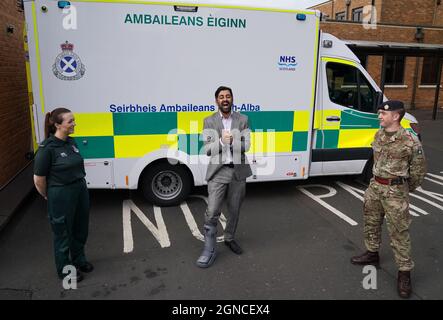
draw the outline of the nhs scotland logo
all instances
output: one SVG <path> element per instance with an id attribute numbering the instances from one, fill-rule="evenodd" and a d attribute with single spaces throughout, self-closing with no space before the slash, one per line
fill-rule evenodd
<path id="1" fill-rule="evenodd" d="M 85 66 L 81 61 L 78 55 L 73 52 L 74 45 L 66 41 L 65 43 L 61 44 L 62 52 L 56 57 L 56 61 L 53 65 L 53 72 L 56 77 L 62 80 L 77 80 L 84 76 L 85 70 Z"/>
<path id="2" fill-rule="evenodd" d="M 278 66 L 279 70 L 286 71 L 295 71 L 296 67 L 298 64 L 298 63 L 295 56 L 280 56 L 279 59 Z"/>

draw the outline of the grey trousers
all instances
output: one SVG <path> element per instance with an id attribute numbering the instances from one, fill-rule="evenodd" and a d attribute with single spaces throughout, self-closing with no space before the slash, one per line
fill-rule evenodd
<path id="1" fill-rule="evenodd" d="M 208 183 L 208 206 L 205 215 L 205 223 L 216 226 L 221 213 L 221 209 L 226 196 L 227 208 L 227 223 L 224 232 L 224 237 L 225 241 L 229 241 L 233 240 L 237 227 L 240 208 L 245 195 L 246 185 L 246 180 L 236 180 L 233 174 L 234 169 L 227 167 L 223 167 Z"/>

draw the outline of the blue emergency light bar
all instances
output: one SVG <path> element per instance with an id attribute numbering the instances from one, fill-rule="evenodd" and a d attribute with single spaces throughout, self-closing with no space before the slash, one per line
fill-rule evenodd
<path id="1" fill-rule="evenodd" d="M 61 10 L 62 9 L 66 8 L 70 6 L 70 2 L 68 1 L 58 1 L 58 6 Z"/>
<path id="2" fill-rule="evenodd" d="M 300 21 L 304 21 L 306 20 L 306 16 L 307 15 L 303 14 L 300 13 L 296 15 L 296 19 Z"/>

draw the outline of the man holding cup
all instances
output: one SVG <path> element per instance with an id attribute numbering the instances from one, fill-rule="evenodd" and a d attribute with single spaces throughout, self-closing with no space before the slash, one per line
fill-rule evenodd
<path id="1" fill-rule="evenodd" d="M 205 153 L 210 159 L 206 175 L 206 179 L 208 183 L 208 205 L 205 215 L 205 222 L 204 229 L 205 243 L 203 251 L 196 263 L 198 267 L 206 268 L 212 265 L 216 256 L 216 237 L 218 220 L 220 216 L 222 205 L 226 201 L 228 214 L 226 227 L 224 231 L 224 243 L 231 251 L 240 255 L 243 251 L 234 238 L 238 222 L 240 208 L 245 195 L 246 178 L 253 175 L 245 154 L 250 148 L 250 133 L 247 116 L 241 114 L 232 110 L 233 102 L 233 94 L 230 88 L 222 86 L 215 91 L 215 98 L 219 111 L 204 119 L 203 137 Z"/>

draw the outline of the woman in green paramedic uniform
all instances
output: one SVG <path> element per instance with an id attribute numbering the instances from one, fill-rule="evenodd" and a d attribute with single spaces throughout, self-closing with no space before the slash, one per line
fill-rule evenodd
<path id="1" fill-rule="evenodd" d="M 35 157 L 34 170 L 34 182 L 38 191 L 48 202 L 48 214 L 53 234 L 55 262 L 58 275 L 61 280 L 68 275 L 73 279 L 72 269 L 67 268 L 63 270 L 65 266 L 75 266 L 77 270 L 76 279 L 79 283 L 83 278 L 82 272 L 91 272 L 94 268 L 86 259 L 84 249 L 88 234 L 89 218 L 89 195 L 85 180 L 84 161 L 73 138 L 68 136 L 74 132 L 75 120 L 71 111 L 65 108 L 58 108 L 46 114 L 45 123 L 45 133 L 46 139 L 40 145 Z"/>

